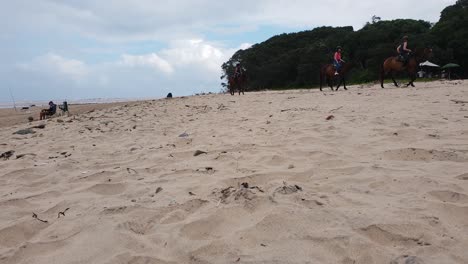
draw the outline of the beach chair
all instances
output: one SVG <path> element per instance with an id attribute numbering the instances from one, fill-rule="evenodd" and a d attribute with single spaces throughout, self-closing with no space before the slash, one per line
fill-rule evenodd
<path id="1" fill-rule="evenodd" d="M 57 113 L 58 116 L 62 116 L 66 114 L 68 116 L 69 116 L 69 112 L 68 105 L 67 101 L 64 101 L 62 105 L 58 105 L 58 108 L 61 110 L 60 113 Z"/>

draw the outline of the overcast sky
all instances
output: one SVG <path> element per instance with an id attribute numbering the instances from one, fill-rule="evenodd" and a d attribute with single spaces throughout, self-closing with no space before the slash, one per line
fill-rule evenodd
<path id="1" fill-rule="evenodd" d="M 455 0 L 361 0 L 357 1 L 341 0 L 238 0 L 234 1 L 206 0 L 100 0 L 0 0 L 0 102 L 10 101 L 10 88 L 16 100 L 30 100 L 106 98 L 145 98 L 165 96 L 169 91 L 176 95 L 188 95 L 200 92 L 220 92 L 220 66 L 237 50 L 265 40 L 274 35 L 311 29 L 318 26 L 352 26 L 358 31 L 374 14 L 385 20 L 399 18 L 421 19 L 432 22 L 438 21 L 442 9 L 456 2 Z"/>

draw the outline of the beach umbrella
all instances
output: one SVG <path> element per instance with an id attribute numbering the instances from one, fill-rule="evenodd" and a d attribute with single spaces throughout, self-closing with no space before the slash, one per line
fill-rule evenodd
<path id="1" fill-rule="evenodd" d="M 440 69 L 446 70 L 445 69 L 448 71 L 448 75 L 450 81 L 451 79 L 451 69 L 454 68 L 460 67 L 460 65 L 453 63 L 449 63 L 445 65 Z"/>
<path id="2" fill-rule="evenodd" d="M 460 65 L 453 63 L 449 63 L 445 65 L 440 69 L 448 69 L 453 68 L 460 67 Z"/>
<path id="3" fill-rule="evenodd" d="M 426 61 L 422 63 L 420 63 L 420 66 L 435 67 L 440 67 L 440 66 L 431 62 L 427 61 Z"/>

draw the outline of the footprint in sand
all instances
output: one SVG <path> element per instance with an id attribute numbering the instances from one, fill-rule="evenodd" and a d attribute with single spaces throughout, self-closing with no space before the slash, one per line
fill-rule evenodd
<path id="1" fill-rule="evenodd" d="M 461 175 L 460 175 L 456 177 L 457 179 L 462 180 L 468 180 L 468 173 L 466 173 Z"/>
<path id="2" fill-rule="evenodd" d="M 18 179 L 19 181 L 29 183 L 33 181 L 36 181 L 45 177 L 49 175 L 46 171 L 40 169 L 34 168 L 29 168 L 25 169 L 21 169 L 12 171 L 2 176 L 5 178 L 12 179 Z"/>
<path id="3" fill-rule="evenodd" d="M 0 230 L 0 245 L 8 247 L 15 247 L 21 244 L 26 242 L 32 238 L 42 230 L 48 227 L 50 224 L 30 220 L 32 221 L 28 221 L 20 223 L 4 228 Z"/>
<path id="4" fill-rule="evenodd" d="M 194 199 L 186 202 L 182 204 L 179 204 L 162 207 L 156 209 L 145 209 L 143 208 L 137 209 L 132 213 L 135 215 L 140 215 L 141 217 L 118 225 L 118 229 L 129 231 L 135 234 L 140 235 L 144 235 L 151 231 L 151 230 L 157 223 L 164 224 L 169 224 L 179 222 L 184 220 L 191 214 L 197 211 L 201 208 L 208 203 L 208 201 L 199 199 Z M 124 209 L 120 210 L 118 207 L 116 212 L 123 211 Z"/>
<path id="5" fill-rule="evenodd" d="M 127 253 L 117 256 L 110 261 L 105 264 L 176 264 L 176 262 L 171 262 L 147 256 L 132 256 L 128 253 Z"/>
<path id="6" fill-rule="evenodd" d="M 382 245 L 393 246 L 409 247 L 414 246 L 429 246 L 430 244 L 419 239 L 414 233 L 412 236 L 410 230 L 416 231 L 414 227 L 402 225 L 392 225 L 374 224 L 358 230 L 358 232 L 366 236 L 371 240 Z"/>
<path id="7" fill-rule="evenodd" d="M 457 192 L 449 191 L 430 191 L 429 194 L 439 200 L 445 202 L 459 203 L 466 204 L 468 203 L 468 195 L 462 194 Z"/>
<path id="8" fill-rule="evenodd" d="M 150 220 L 148 222 L 144 221 L 136 220 L 138 221 L 131 221 L 123 223 L 119 225 L 119 229 L 127 230 L 135 234 L 140 235 L 144 235 L 149 231 L 150 231 L 155 224 L 156 223 Z"/>
<path id="9" fill-rule="evenodd" d="M 415 256 L 413 256 L 403 255 L 405 256 L 401 256 L 391 261 L 390 264 L 424 264 L 425 262 L 421 259 Z"/>
<path id="10" fill-rule="evenodd" d="M 195 199 L 191 200 L 186 202 L 186 203 L 178 205 L 174 205 L 166 208 L 166 209 L 171 211 L 165 215 L 161 220 L 161 224 L 170 224 L 182 221 L 186 219 L 189 215 L 194 213 L 204 206 L 209 203 L 208 201 L 199 199 Z"/>
<path id="11" fill-rule="evenodd" d="M 231 208 L 227 209 L 221 209 L 214 215 L 199 219 L 191 222 L 183 226 L 180 232 L 181 236 L 189 238 L 191 240 L 204 240 L 215 239 L 220 238 L 229 234 L 232 234 L 243 228 L 242 227 L 242 223 L 246 221 L 251 221 L 251 219 L 248 220 L 237 217 L 242 214 L 246 212 L 240 208 Z"/>
<path id="12" fill-rule="evenodd" d="M 255 162 L 259 164 L 264 164 L 272 166 L 283 166 L 287 161 L 285 158 L 279 155 L 268 155 L 270 156 L 265 156 L 260 158 Z"/>
<path id="13" fill-rule="evenodd" d="M 447 151 L 431 150 L 412 148 L 403 148 L 405 149 L 400 149 L 385 151 L 383 154 L 384 158 L 392 160 L 409 161 L 443 161 L 464 162 L 468 160 L 463 154 L 456 151 Z"/>
<path id="14" fill-rule="evenodd" d="M 98 184 L 91 187 L 88 190 L 94 193 L 104 195 L 116 195 L 121 193 L 124 192 L 127 186 L 126 184 L 119 183 L 117 184 Z"/>
<path id="15" fill-rule="evenodd" d="M 53 241 L 51 242 L 44 242 L 28 243 L 30 242 L 25 243 L 16 250 L 12 256 L 4 259 L 0 259 L 0 263 L 5 264 L 27 263 L 31 263 L 31 256 L 39 256 L 38 259 L 45 258 L 41 256 L 47 255 L 47 253 L 60 251 L 67 243 L 63 241 Z M 35 259 L 39 262 L 43 262 L 41 260 Z"/>
<path id="16" fill-rule="evenodd" d="M 129 211 L 128 207 L 126 206 L 116 206 L 118 207 L 105 208 L 101 213 L 105 215 L 119 214 L 126 213 Z"/>
<path id="17" fill-rule="evenodd" d="M 23 199 L 11 199 L 6 201 L 0 202 L 0 208 L 3 207 L 18 207 L 22 209 L 29 208 L 30 208 L 35 205 L 28 202 L 27 200 Z"/>

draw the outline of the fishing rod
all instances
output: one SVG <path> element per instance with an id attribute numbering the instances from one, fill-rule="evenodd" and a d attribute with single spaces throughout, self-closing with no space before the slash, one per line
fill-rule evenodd
<path id="1" fill-rule="evenodd" d="M 13 96 L 13 94 L 11 90 L 11 87 L 9 87 L 10 96 L 11 96 L 13 103 L 15 111 L 17 111 L 15 100 Z"/>

